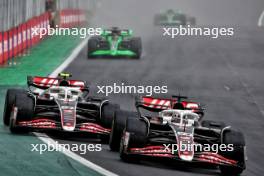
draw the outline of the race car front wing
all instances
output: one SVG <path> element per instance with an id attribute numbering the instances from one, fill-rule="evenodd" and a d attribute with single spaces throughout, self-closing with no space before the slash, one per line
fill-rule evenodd
<path id="1" fill-rule="evenodd" d="M 34 129 L 43 130 L 49 130 L 47 129 L 54 130 L 59 130 L 63 131 L 63 130 L 60 123 L 54 120 L 42 118 L 37 118 L 39 119 L 36 119 L 28 121 L 19 121 L 16 126 L 18 126 L 24 128 Z M 88 122 L 90 123 L 82 123 L 76 124 L 76 126 L 73 132 L 87 132 L 91 133 L 109 135 L 111 130 L 112 129 L 109 129 L 105 128 L 98 124 Z"/>
<path id="2" fill-rule="evenodd" d="M 180 161 L 181 160 L 178 155 L 173 153 L 171 149 L 169 151 L 165 146 L 159 145 L 161 146 L 148 146 L 141 148 L 127 148 L 126 154 L 137 155 L 147 156 L 158 157 L 175 159 Z M 219 154 L 212 152 L 196 152 L 192 161 L 193 162 L 197 162 L 208 163 L 218 165 L 226 165 L 240 167 L 238 162 L 234 160 L 230 159 L 224 157 Z"/>

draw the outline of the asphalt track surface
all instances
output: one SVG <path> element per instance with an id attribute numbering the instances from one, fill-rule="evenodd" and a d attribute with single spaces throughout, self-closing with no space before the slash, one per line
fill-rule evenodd
<path id="1" fill-rule="evenodd" d="M 99 6 L 100 14 L 95 17 L 96 25 L 130 27 L 136 29 L 136 33 L 142 37 L 144 50 L 141 60 L 129 59 L 99 59 L 87 60 L 86 47 L 65 71 L 72 73 L 74 78 L 86 80 L 91 86 L 91 94 L 96 95 L 97 85 L 101 86 L 125 83 L 129 85 L 157 85 L 162 86 L 167 85 L 170 94 L 180 93 L 192 97 L 206 105 L 206 112 L 205 119 L 223 121 L 244 133 L 247 145 L 247 168 L 242 175 L 246 176 L 261 176 L 264 172 L 264 97 L 264 57 L 264 28 L 256 28 L 257 19 L 262 10 L 263 2 L 258 0 L 250 1 L 211 1 L 204 0 L 199 3 L 190 0 L 179 3 L 179 7 L 197 17 L 197 21 L 206 25 L 211 24 L 220 25 L 227 24 L 235 28 L 235 35 L 231 37 L 224 37 L 217 39 L 211 39 L 207 37 L 183 37 L 172 39 L 162 37 L 162 30 L 158 28 L 153 28 L 151 20 L 154 15 L 148 11 L 157 11 L 162 4 L 163 9 L 174 2 L 168 0 L 167 6 L 162 3 L 150 6 L 146 14 L 146 5 L 149 1 L 144 0 L 137 8 L 137 13 L 135 13 L 136 1 L 125 1 L 115 0 L 115 3 L 106 1 Z M 209 168 L 203 169 L 196 167 L 188 167 L 188 164 L 172 163 L 145 160 L 138 164 L 130 164 L 120 161 L 118 153 L 110 151 L 108 145 L 102 145 L 104 149 L 100 152 L 90 152 L 81 156 L 117 174 L 127 176 L 179 175 L 183 176 L 202 175 L 220 175 L 219 170 Z M 121 109 L 134 110 L 134 95 L 128 94 L 111 94 L 108 99 L 121 105 Z M 96 139 L 61 139 L 55 139 L 62 143 L 101 143 Z M 124 9 L 121 17 L 119 9 Z M 207 13 L 203 11 L 207 8 Z"/>
<path id="2" fill-rule="evenodd" d="M 120 84 L 123 82 L 129 85 L 167 85 L 171 94 L 176 93 L 180 93 L 192 97 L 206 105 L 206 114 L 204 118 L 214 120 L 223 121 L 235 128 L 244 132 L 246 138 L 248 159 L 247 164 L 247 168 L 243 175 L 254 176 L 262 175 L 264 171 L 264 149 L 263 145 L 264 123 L 263 119 L 264 91 L 264 59 L 263 57 L 264 33 L 263 29 L 245 28 L 236 31 L 234 36 L 229 38 L 214 39 L 210 39 L 202 37 L 196 38 L 191 37 L 185 38 L 170 39 L 161 37 L 161 33 L 159 29 L 152 30 L 152 37 L 145 37 L 143 44 L 144 46 L 144 55 L 140 60 L 128 59 L 99 59 L 87 60 L 86 55 L 86 47 L 65 71 L 72 73 L 75 78 L 86 80 L 91 86 L 91 94 L 96 95 L 97 90 L 96 85 L 113 85 L 114 82 Z M 211 168 L 201 169 L 198 167 L 190 167 L 176 163 L 159 162 L 155 161 L 145 160 L 139 164 L 130 164 L 120 161 L 118 153 L 110 151 L 108 145 L 102 145 L 104 149 L 100 152 L 89 152 L 85 155 L 81 156 L 117 174 L 130 176 L 139 175 L 149 176 L 156 175 L 179 175 L 183 176 L 200 175 L 220 175 L 219 171 Z M 108 97 L 112 101 L 120 104 L 122 109 L 134 110 L 134 95 L 128 94 L 112 94 Z M 101 142 L 95 139 L 79 139 L 72 141 L 72 139 L 57 139 L 62 143 L 96 143 Z"/>

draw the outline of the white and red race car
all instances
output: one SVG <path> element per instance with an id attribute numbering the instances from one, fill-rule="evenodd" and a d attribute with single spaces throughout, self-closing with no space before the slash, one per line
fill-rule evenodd
<path id="1" fill-rule="evenodd" d="M 61 73 L 59 78 L 41 77 L 33 77 L 29 76 L 27 79 L 28 86 L 28 90 L 20 89 L 7 89 L 3 118 L 4 124 L 10 127 L 11 132 L 15 133 L 32 131 L 41 131 L 58 130 L 68 132 L 84 132 L 100 134 L 103 136 L 103 139 L 107 139 L 110 133 L 112 120 L 114 116 L 115 111 L 119 109 L 119 105 L 110 103 L 107 99 L 92 97 L 88 97 L 89 89 L 84 81 L 76 80 L 68 80 L 67 78 L 71 76 L 70 74 Z"/>
<path id="2" fill-rule="evenodd" d="M 136 106 L 138 113 L 134 115 L 127 115 L 123 112 L 123 116 L 128 116 L 125 123 L 117 112 L 112 127 L 110 138 L 110 147 L 113 151 L 119 149 L 121 159 L 128 162 L 138 161 L 142 157 L 168 158 L 179 161 L 205 163 L 219 166 L 221 171 L 225 175 L 237 175 L 243 172 L 245 168 L 245 140 L 242 133 L 233 129 L 229 126 L 226 126 L 223 122 L 219 122 L 207 120 L 202 120 L 203 114 L 203 110 L 199 103 L 186 100 L 187 97 L 178 96 L 170 99 L 155 98 L 149 97 L 142 97 L 136 101 Z M 120 146 L 116 143 L 120 142 Z"/>

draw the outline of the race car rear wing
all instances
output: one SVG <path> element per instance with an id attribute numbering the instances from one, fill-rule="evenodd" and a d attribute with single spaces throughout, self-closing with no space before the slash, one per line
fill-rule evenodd
<path id="1" fill-rule="evenodd" d="M 166 109 L 171 109 L 171 105 L 172 103 L 170 99 L 165 99 L 150 97 L 137 97 L 136 100 L 136 107 L 141 107 L 148 110 L 153 111 L 160 111 Z"/>
<path id="2" fill-rule="evenodd" d="M 29 87 L 35 87 L 41 89 L 47 89 L 52 86 L 59 86 L 60 82 L 64 79 L 58 78 L 43 77 L 35 76 L 28 76 L 27 79 L 27 83 Z M 79 90 L 87 91 L 88 89 L 88 88 L 85 81 L 75 80 L 66 80 L 68 84 L 69 87 L 75 87 L 81 89 Z"/>
<path id="3" fill-rule="evenodd" d="M 120 35 L 125 36 L 131 36 L 133 33 L 133 31 L 129 29 L 120 29 Z M 103 30 L 102 35 L 107 36 L 107 35 L 111 35 L 112 34 L 112 30 L 110 29 L 105 29 L 107 30 Z"/>
<path id="4" fill-rule="evenodd" d="M 179 109 L 177 108 L 188 110 L 192 110 L 193 112 L 202 113 L 204 110 L 199 103 L 186 100 L 180 101 L 182 100 L 171 98 L 164 98 L 146 97 L 137 97 L 136 100 L 136 107 L 141 107 L 148 110 L 152 111 L 156 111 L 158 112 L 167 109 Z M 181 106 L 182 107 L 176 107 L 179 103 Z M 188 97 L 183 97 L 186 98 Z"/>

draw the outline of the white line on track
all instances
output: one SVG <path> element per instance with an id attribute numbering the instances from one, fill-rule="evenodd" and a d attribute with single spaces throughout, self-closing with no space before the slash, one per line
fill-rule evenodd
<path id="1" fill-rule="evenodd" d="M 264 12 L 263 10 L 258 20 L 258 26 L 261 27 L 262 26 L 262 22 L 264 17 Z"/>
<path id="2" fill-rule="evenodd" d="M 86 45 L 88 41 L 88 38 L 85 39 L 80 43 L 78 47 L 76 47 L 68 58 L 55 70 L 48 76 L 50 77 L 57 77 L 57 75 L 61 72 L 76 58 L 80 52 Z"/>
<path id="3" fill-rule="evenodd" d="M 65 150 L 59 150 L 61 151 L 67 156 L 89 168 L 99 173 L 100 174 L 108 176 L 118 176 L 118 175 L 99 166 L 84 158 L 73 152 L 69 150 L 63 149 Z M 57 75 L 65 69 L 78 55 L 81 51 L 86 45 L 88 40 L 88 39 L 89 38 L 85 39 L 76 47 L 68 58 L 55 70 L 48 76 L 51 77 L 57 77 Z M 37 136 L 40 140 L 47 144 L 56 144 L 56 142 L 48 136 L 47 135 L 34 132 L 32 133 Z M 59 147 L 64 148 L 62 147 L 64 146 L 59 144 Z"/>
<path id="4" fill-rule="evenodd" d="M 62 154 L 64 154 L 72 159 L 77 161 L 85 166 L 90 168 L 103 175 L 110 176 L 119 176 L 115 174 L 93 163 L 87 160 L 82 157 L 81 157 L 77 154 L 67 149 L 62 145 L 59 144 L 55 141 L 45 134 L 34 132 L 34 136 L 35 135 L 42 141 L 47 144 L 54 146 L 58 145 L 59 146 L 58 150 L 64 153 Z"/>
<path id="5" fill-rule="evenodd" d="M 230 91 L 230 87 L 226 85 L 223 87 L 228 91 Z"/>
<path id="6" fill-rule="evenodd" d="M 264 116 L 264 109 L 262 109 L 262 107 L 258 102 L 256 98 L 252 92 L 251 91 L 247 83 L 243 81 L 240 75 L 231 64 L 232 63 L 230 63 L 227 61 L 226 60 L 227 67 L 230 69 L 234 76 L 236 76 L 238 80 L 245 90 L 249 97 L 251 97 L 251 98 L 253 102 L 256 106 L 262 116 Z"/>

